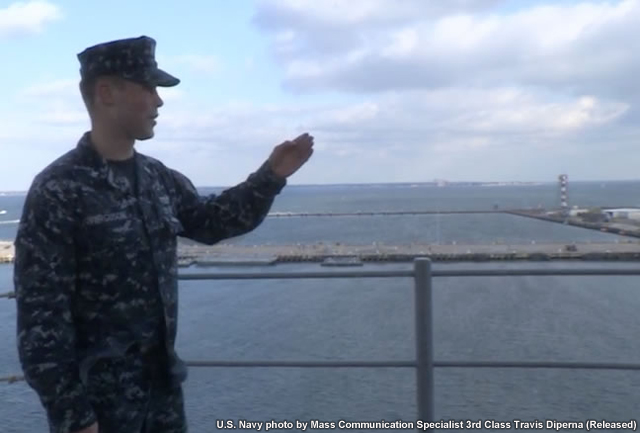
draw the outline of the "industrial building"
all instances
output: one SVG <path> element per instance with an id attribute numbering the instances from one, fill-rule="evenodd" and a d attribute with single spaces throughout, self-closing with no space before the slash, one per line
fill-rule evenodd
<path id="1" fill-rule="evenodd" d="M 616 209 L 605 209 L 601 212 L 605 215 L 605 220 L 617 219 L 621 219 L 640 220 L 640 208 L 618 208 Z"/>

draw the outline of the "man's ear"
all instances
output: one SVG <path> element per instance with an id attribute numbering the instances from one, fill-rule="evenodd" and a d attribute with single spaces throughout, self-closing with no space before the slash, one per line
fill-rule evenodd
<path id="1" fill-rule="evenodd" d="M 96 97 L 100 100 L 103 105 L 107 106 L 111 106 L 115 104 L 117 100 L 118 94 L 117 94 L 121 87 L 121 84 L 111 77 L 99 79 L 96 85 Z"/>

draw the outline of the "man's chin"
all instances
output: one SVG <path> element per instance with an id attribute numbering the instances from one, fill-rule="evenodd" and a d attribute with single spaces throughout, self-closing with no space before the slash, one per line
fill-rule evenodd
<path id="1" fill-rule="evenodd" d="M 136 140 L 141 141 L 149 140 L 149 139 L 153 138 L 155 134 L 153 130 L 152 130 L 143 134 L 139 134 L 136 138 Z"/>

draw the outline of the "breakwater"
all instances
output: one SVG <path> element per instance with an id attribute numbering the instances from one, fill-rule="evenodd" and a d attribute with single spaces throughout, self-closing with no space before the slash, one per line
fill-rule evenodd
<path id="1" fill-rule="evenodd" d="M 535 211 L 517 210 L 509 210 L 502 213 L 518 216 L 556 223 L 569 225 L 597 231 L 610 233 L 635 238 L 640 238 L 640 226 L 629 224 L 601 222 L 594 222 L 584 221 L 576 217 L 570 217 L 565 220 L 562 216 L 548 215 Z"/>
<path id="2" fill-rule="evenodd" d="M 197 246 L 186 246 L 181 248 L 179 253 L 181 266 L 200 265 L 205 266 L 235 264 L 271 264 L 289 262 L 316 262 L 329 265 L 356 264 L 363 262 L 409 262 L 418 257 L 428 257 L 434 261 L 488 261 L 511 260 L 536 261 L 557 260 L 607 260 L 640 261 L 640 243 L 631 241 L 622 243 L 536 244 L 507 244 L 469 245 L 453 244 L 445 245 L 423 244 L 388 245 L 376 244 L 362 245 L 326 244 L 300 245 L 268 245 L 246 246 L 235 245 Z"/>
<path id="3" fill-rule="evenodd" d="M 331 244 L 287 245 L 233 245 L 221 243 L 213 246 L 195 245 L 180 245 L 178 252 L 179 263 L 182 267 L 194 265 L 206 266 L 223 265 L 262 265 L 289 262 L 315 262 L 339 265 L 347 263 L 370 262 L 400 262 L 411 261 L 418 257 L 428 257 L 435 261 L 487 261 L 510 260 L 536 261 L 555 260 L 609 260 L 640 261 L 640 242 L 629 240 L 628 242 L 612 243 L 580 243 L 568 245 L 563 243 L 529 244 L 479 244 L 475 245 L 459 244 L 416 244 L 394 245 L 379 244 L 357 245 Z M 0 262 L 9 263 L 13 260 L 13 245 L 8 242 L 0 242 Z"/>

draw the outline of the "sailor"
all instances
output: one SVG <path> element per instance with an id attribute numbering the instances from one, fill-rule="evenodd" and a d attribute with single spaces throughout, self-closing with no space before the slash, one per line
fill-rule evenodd
<path id="1" fill-rule="evenodd" d="M 177 86 L 181 80 L 158 68 L 155 58 L 156 40 L 144 36 L 101 43 L 78 53 L 81 74 L 80 91 L 91 121 L 91 129 L 83 134 L 76 145 L 37 174 L 28 190 L 15 242 L 14 282 L 17 302 L 17 336 L 19 357 L 26 380 L 39 397 L 45 411 L 51 433 L 168 433 L 187 432 L 182 386 L 188 371 L 175 349 L 178 305 L 177 262 L 177 236 L 185 237 L 207 245 L 250 232 L 260 225 L 287 181 L 313 154 L 313 138 L 308 133 L 276 146 L 264 163 L 243 182 L 216 195 L 201 196 L 187 176 L 134 149 L 135 140 L 151 140 L 162 101 L 156 88 Z"/>

